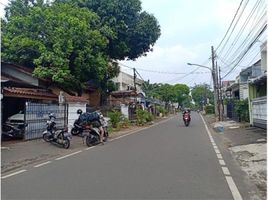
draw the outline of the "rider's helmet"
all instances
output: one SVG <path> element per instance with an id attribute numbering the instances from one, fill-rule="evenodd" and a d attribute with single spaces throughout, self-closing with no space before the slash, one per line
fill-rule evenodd
<path id="1" fill-rule="evenodd" d="M 82 110 L 80 109 L 78 109 L 77 112 L 77 114 L 80 114 L 78 115 L 82 114 Z"/>
<path id="2" fill-rule="evenodd" d="M 56 117 L 54 113 L 49 113 L 49 118 L 52 119 L 52 118 L 56 119 Z"/>

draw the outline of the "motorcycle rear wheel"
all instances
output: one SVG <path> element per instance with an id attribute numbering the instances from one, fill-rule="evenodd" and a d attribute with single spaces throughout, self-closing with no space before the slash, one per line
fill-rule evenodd
<path id="1" fill-rule="evenodd" d="M 78 130 L 74 128 L 71 129 L 71 134 L 75 136 L 79 134 L 79 130 Z"/>
<path id="2" fill-rule="evenodd" d="M 44 135 L 43 133 L 43 140 L 47 142 L 50 142 L 49 136 L 46 132 Z"/>

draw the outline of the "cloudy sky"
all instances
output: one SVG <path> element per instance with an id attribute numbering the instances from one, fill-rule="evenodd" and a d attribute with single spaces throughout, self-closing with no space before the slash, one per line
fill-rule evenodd
<path id="1" fill-rule="evenodd" d="M 242 0 L 147 0 L 141 0 L 143 10 L 154 15 L 157 19 L 161 27 L 161 35 L 153 49 L 146 57 L 142 57 L 134 61 L 121 61 L 123 71 L 132 74 L 134 71 L 127 67 L 135 67 L 143 79 L 151 82 L 175 84 L 176 83 L 183 83 L 192 86 L 203 83 L 211 84 L 212 82 L 210 73 L 208 69 L 187 65 L 188 62 L 207 66 L 211 68 L 211 46 L 217 47 L 223 38 Z M 228 42 L 222 52 L 220 52 L 221 48 L 218 49 L 219 56 L 218 63 L 222 68 L 223 74 L 228 72 L 231 67 L 225 65 L 233 62 L 236 57 L 244 50 L 243 45 L 239 48 L 233 48 L 232 56 L 228 56 L 224 51 L 228 52 L 228 48 L 234 46 L 239 47 L 248 36 L 249 43 L 261 26 L 266 19 L 260 18 L 266 9 L 266 0 L 244 0 L 238 13 L 237 18 L 240 16 L 240 20 L 234 21 L 235 27 Z M 234 79 L 242 69 L 254 63 L 260 56 L 260 44 L 266 39 L 266 35 L 262 35 L 248 53 L 229 75 L 224 80 Z M 0 3 L 1 15 L 4 16 L 3 5 Z M 8 0 L 0 0 L 3 4 L 7 5 Z M 241 31 L 240 38 L 235 39 L 239 34 L 240 29 Z M 222 46 L 226 42 L 224 40 Z"/>

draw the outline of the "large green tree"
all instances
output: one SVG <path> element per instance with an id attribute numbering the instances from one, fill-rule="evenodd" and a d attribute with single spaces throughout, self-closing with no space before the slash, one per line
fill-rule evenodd
<path id="1" fill-rule="evenodd" d="M 209 99 L 209 103 L 213 103 L 213 93 L 210 89 L 209 85 L 205 84 L 201 84 L 193 87 L 191 91 L 192 97 L 196 105 L 198 105 L 200 108 L 202 105 L 206 105 L 208 103 L 207 100 L 208 99 Z"/>
<path id="2" fill-rule="evenodd" d="M 100 16 L 102 24 L 107 26 L 111 28 L 113 34 L 107 36 L 109 42 L 107 48 L 107 53 L 111 59 L 122 60 L 126 59 L 130 59 L 134 60 L 139 57 L 147 54 L 147 52 L 152 51 L 152 47 L 160 36 L 160 26 L 157 20 L 153 15 L 146 12 L 147 11 L 142 11 L 141 4 L 140 0 L 79 0 L 81 1 L 73 0 L 55 0 L 58 2 L 68 2 L 79 6 L 83 8 L 87 8 L 92 11 L 96 13 Z"/>
<path id="3" fill-rule="evenodd" d="M 112 74 L 117 70 L 109 69 L 113 65 L 108 65 L 108 56 L 104 53 L 108 43 L 108 39 L 103 35 L 109 35 L 111 31 L 109 27 L 101 25 L 99 16 L 85 8 L 81 8 L 66 4 L 56 4 L 51 5 L 41 3 L 37 5 L 25 6 L 26 15 L 16 12 L 17 4 L 12 3 L 10 7 L 10 12 L 6 21 L 2 21 L 2 30 L 1 53 L 3 61 L 11 61 L 34 68 L 34 75 L 38 77 L 49 78 L 54 82 L 59 83 L 61 86 L 77 90 L 80 94 L 83 87 L 83 83 L 90 79 L 94 79 L 101 83 L 109 77 L 109 70 Z M 15 1 L 20 2 L 20 0 Z"/>

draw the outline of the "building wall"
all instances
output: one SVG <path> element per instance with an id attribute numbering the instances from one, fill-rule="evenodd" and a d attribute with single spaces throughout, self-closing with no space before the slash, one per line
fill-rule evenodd
<path id="1" fill-rule="evenodd" d="M 118 76 L 119 77 L 116 77 L 112 79 L 119 87 L 118 91 L 130 90 L 129 86 L 130 87 L 134 88 L 134 79 L 132 75 L 126 73 L 121 71 Z M 141 79 L 136 78 L 136 88 L 138 93 L 142 92 L 141 87 L 141 86 L 143 82 Z"/>
<path id="2" fill-rule="evenodd" d="M 261 64 L 262 72 L 267 71 L 267 42 L 265 42 L 265 43 L 261 45 Z"/>

